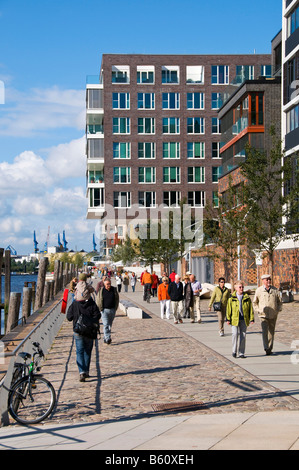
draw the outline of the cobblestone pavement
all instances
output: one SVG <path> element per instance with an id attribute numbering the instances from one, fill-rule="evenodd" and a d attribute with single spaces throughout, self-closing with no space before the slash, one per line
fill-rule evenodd
<path id="1" fill-rule="evenodd" d="M 103 336 L 97 341 L 93 350 L 91 376 L 85 383 L 79 382 L 76 361 L 75 346 L 72 333 L 72 323 L 65 320 L 43 366 L 43 373 L 53 384 L 57 392 L 58 402 L 55 412 L 47 422 L 60 423 L 90 422 L 116 420 L 156 415 L 151 406 L 159 403 L 192 402 L 202 401 L 205 405 L 199 410 L 187 413 L 204 413 L 251 412 L 281 410 L 299 410 L 299 401 L 286 395 L 246 372 L 242 368 L 218 354 L 174 327 L 172 321 L 162 320 L 152 313 L 142 320 L 131 320 L 119 311 L 114 321 L 112 333 L 112 345 L 103 344 Z M 276 340 L 290 345 L 292 340 L 299 339 L 299 301 L 284 305 L 284 311 L 277 324 Z M 202 300 L 203 317 L 208 301 Z M 260 328 L 258 320 L 253 328 L 257 330 Z"/>

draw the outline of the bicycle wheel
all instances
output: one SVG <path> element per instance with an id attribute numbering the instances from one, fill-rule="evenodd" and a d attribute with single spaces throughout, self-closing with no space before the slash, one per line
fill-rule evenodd
<path id="1" fill-rule="evenodd" d="M 15 383 L 12 388 L 9 397 L 8 410 L 12 417 L 18 422 L 22 424 L 36 424 L 48 417 L 53 410 L 56 402 L 56 394 L 53 386 L 49 381 L 42 377 L 34 376 L 30 378 L 27 376 Z"/>

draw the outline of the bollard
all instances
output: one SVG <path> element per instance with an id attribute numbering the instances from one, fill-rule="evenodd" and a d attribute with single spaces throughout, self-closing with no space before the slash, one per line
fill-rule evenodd
<path id="1" fill-rule="evenodd" d="M 8 314 L 7 321 L 6 329 L 5 333 L 9 333 L 11 331 L 17 326 L 19 318 L 20 305 L 21 301 L 21 293 L 17 293 L 13 292 L 10 295 Z"/>
<path id="2" fill-rule="evenodd" d="M 59 280 L 60 264 L 60 260 L 55 260 L 54 265 L 54 295 L 55 297 L 59 290 Z"/>
<path id="3" fill-rule="evenodd" d="M 45 282 L 44 294 L 43 305 L 44 305 L 49 301 L 50 295 L 50 282 L 48 281 Z"/>
<path id="4" fill-rule="evenodd" d="M 40 259 L 38 276 L 36 292 L 35 301 L 35 308 L 36 310 L 43 306 L 43 298 L 45 281 L 48 263 L 48 258 L 45 257 Z"/>
<path id="5" fill-rule="evenodd" d="M 32 299 L 32 288 L 30 287 L 26 287 L 26 285 L 23 289 L 23 294 L 22 313 L 22 317 L 27 318 L 29 317 L 31 313 Z"/>

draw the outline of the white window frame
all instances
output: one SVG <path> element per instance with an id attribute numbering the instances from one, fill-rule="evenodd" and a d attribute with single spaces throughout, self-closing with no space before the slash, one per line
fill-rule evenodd
<path id="1" fill-rule="evenodd" d="M 163 191 L 163 206 L 166 207 L 178 207 L 180 206 L 181 196 L 181 192 L 179 191 Z M 175 194 L 175 202 L 172 204 L 170 204 L 172 199 L 171 195 Z M 168 203 L 165 202 L 165 195 L 167 195 Z"/>
<path id="2" fill-rule="evenodd" d="M 132 207 L 131 206 L 131 192 L 121 191 L 114 191 L 113 198 L 113 207 L 117 209 L 128 208 Z M 115 206 L 116 195 L 117 197 L 118 204 L 116 205 Z M 126 203 L 127 204 L 123 205 L 124 197 Z"/>
<path id="3" fill-rule="evenodd" d="M 221 134 L 221 123 L 220 119 L 216 117 L 212 117 L 212 120 L 211 133 L 215 135 L 216 133 L 216 135 Z M 217 130 L 216 132 L 213 132 L 213 127 L 215 126 Z M 216 124 L 213 123 L 216 122 Z"/>
<path id="4" fill-rule="evenodd" d="M 180 109 L 180 93 L 174 92 L 168 92 L 164 93 L 163 91 L 162 96 L 162 109 L 166 110 L 167 109 Z M 169 95 L 174 95 L 174 100 L 175 106 L 170 106 L 170 101 L 171 96 Z M 166 107 L 164 107 L 164 104 L 166 104 Z"/>
<path id="5" fill-rule="evenodd" d="M 181 179 L 180 175 L 181 173 L 181 168 L 179 167 L 163 167 L 163 184 L 179 184 Z M 171 179 L 171 169 L 175 169 L 175 181 L 170 181 Z M 168 179 L 164 180 L 164 178 L 165 177 Z M 166 170 L 167 172 L 169 174 L 166 174 Z"/>
<path id="6" fill-rule="evenodd" d="M 137 106 L 139 110 L 154 110 L 155 108 L 155 93 L 142 93 L 138 92 L 137 97 Z M 149 95 L 150 108 L 145 106 L 146 102 L 146 95 Z M 142 97 L 140 100 L 139 95 L 142 95 Z M 138 106 L 141 102 L 142 106 Z"/>
<path id="7" fill-rule="evenodd" d="M 140 85 L 150 85 L 155 84 L 155 66 L 149 66 L 137 66 L 137 84 Z M 149 78 L 149 74 L 152 73 L 153 75 L 153 80 L 152 82 Z M 138 82 L 138 78 L 139 76 L 140 80 Z"/>
<path id="8" fill-rule="evenodd" d="M 113 64 L 112 68 L 112 72 L 111 79 L 113 85 L 115 84 L 117 85 L 122 84 L 130 84 L 130 66 L 126 65 L 120 65 L 114 66 Z M 121 78 L 125 77 L 125 81 L 121 80 L 117 80 L 119 76 Z M 114 76 L 116 80 L 112 80 Z"/>
<path id="9" fill-rule="evenodd" d="M 113 92 L 112 95 L 112 109 L 130 109 L 130 93 L 117 92 Z M 125 106 L 121 106 L 121 95 L 126 95 L 124 96 L 125 100 Z M 117 106 L 114 106 L 115 101 L 117 104 Z M 117 96 L 115 100 L 114 95 L 118 95 Z"/>
<path id="10" fill-rule="evenodd" d="M 194 65 L 192 66 L 186 66 L 186 83 L 192 85 L 199 85 L 204 84 L 204 71 L 205 67 L 200 65 Z"/>
<path id="11" fill-rule="evenodd" d="M 165 134 L 172 134 L 172 135 L 176 134 L 176 135 L 180 134 L 180 118 L 178 117 L 163 117 L 162 120 L 162 133 Z M 175 131 L 176 132 L 171 132 L 172 126 L 175 126 L 173 127 Z M 166 131 L 163 130 L 166 129 Z"/>
<path id="12" fill-rule="evenodd" d="M 200 207 L 204 208 L 205 206 L 205 191 L 188 191 L 188 204 L 192 205 L 190 206 L 193 207 Z M 196 193 L 200 193 L 201 204 L 197 204 L 196 205 L 195 200 Z M 190 201 L 191 197 L 190 198 L 190 194 L 192 194 L 192 201 Z"/>
<path id="13" fill-rule="evenodd" d="M 202 92 L 188 92 L 187 95 L 187 109 L 189 110 L 193 110 L 197 109 L 204 110 L 205 108 L 205 94 Z M 199 107 L 195 107 L 195 95 L 199 94 Z M 188 107 L 188 103 L 191 101 L 192 106 L 190 107 Z M 188 95 L 191 95 L 191 100 L 190 97 L 188 99 Z"/>
<path id="14" fill-rule="evenodd" d="M 130 184 L 131 182 L 131 167 L 114 167 L 113 170 L 113 180 L 114 184 Z M 125 176 L 126 180 L 127 181 L 121 181 L 121 180 L 124 175 Z M 118 170 L 118 175 L 116 174 L 116 170 Z M 118 178 L 118 181 L 115 179 Z M 124 174 L 121 173 L 126 173 L 123 175 Z"/>
<path id="15" fill-rule="evenodd" d="M 130 134 L 130 118 L 124 117 L 113 117 L 112 124 L 112 133 L 115 135 L 126 135 Z M 121 126 L 121 120 L 125 120 L 125 126 L 126 132 L 120 132 Z M 117 130 L 118 131 L 114 132 L 114 128 L 117 127 Z"/>
<path id="16" fill-rule="evenodd" d="M 212 85 L 228 85 L 229 83 L 229 66 L 227 65 L 212 65 L 211 68 L 211 78 Z M 220 67 L 224 67 L 224 81 L 222 82 L 219 81 L 220 77 Z M 217 80 L 213 82 L 213 77 L 215 77 L 216 76 L 212 75 L 212 67 L 217 67 L 216 79 Z"/>
<path id="17" fill-rule="evenodd" d="M 187 134 L 192 135 L 192 134 L 197 135 L 201 135 L 205 134 L 205 118 L 201 117 L 188 117 L 187 120 Z M 196 121 L 194 120 L 197 120 L 199 119 L 200 132 L 195 132 L 195 127 Z M 188 130 L 191 126 L 192 130 L 192 132 L 188 132 Z"/>
<path id="18" fill-rule="evenodd" d="M 205 157 L 205 143 L 203 142 L 188 142 L 187 145 L 187 158 L 190 159 L 204 159 Z M 195 145 L 199 145 L 200 149 L 200 156 L 195 156 Z"/>
<path id="19" fill-rule="evenodd" d="M 138 142 L 138 159 L 145 160 L 155 159 L 156 157 L 156 143 L 154 142 Z M 146 151 L 149 147 L 150 149 L 150 155 L 152 156 L 148 157 L 146 155 Z M 141 151 L 143 154 L 143 156 L 140 156 Z M 142 151 L 141 149 L 142 147 Z"/>
<path id="20" fill-rule="evenodd" d="M 180 82 L 180 68 L 179 66 L 175 66 L 171 65 L 173 66 L 162 66 L 161 73 L 161 79 L 162 85 L 178 85 Z M 171 80 L 171 76 L 172 72 L 176 72 L 177 74 L 177 81 L 173 81 Z M 168 80 L 163 82 L 163 71 L 166 77 L 167 79 Z"/>
<path id="21" fill-rule="evenodd" d="M 138 123 L 137 121 L 138 129 L 137 127 L 138 133 L 139 134 L 143 134 L 147 135 L 151 134 L 155 134 L 155 118 L 151 117 L 146 117 L 141 118 L 138 118 Z M 145 132 L 146 127 L 145 122 L 146 124 L 146 120 L 150 120 L 150 132 Z M 140 132 L 139 130 L 141 126 L 143 130 L 143 132 Z"/>
<path id="22" fill-rule="evenodd" d="M 138 201 L 139 207 L 149 208 L 153 208 L 156 207 L 156 192 L 154 191 L 139 191 L 138 194 Z M 150 195 L 150 199 L 151 199 L 150 205 L 146 205 L 146 201 L 147 195 Z M 141 204 L 140 201 L 141 197 L 143 198 L 144 204 Z"/>
<path id="23" fill-rule="evenodd" d="M 194 184 L 192 183 L 200 184 L 205 183 L 205 167 L 188 167 L 187 173 L 188 183 Z M 200 181 L 196 181 L 196 173 L 200 172 Z"/>
<path id="24" fill-rule="evenodd" d="M 154 167 L 139 167 L 138 170 L 138 183 L 143 184 L 155 184 L 156 182 L 156 168 Z M 150 181 L 146 181 L 147 172 L 150 176 Z"/>
<path id="25" fill-rule="evenodd" d="M 131 159 L 131 143 L 129 142 L 113 142 L 113 159 L 117 160 L 119 159 L 120 160 Z M 124 147 L 125 150 L 124 155 L 125 153 L 125 157 L 121 157 L 122 151 L 122 147 Z M 115 149 L 115 145 L 119 147 L 116 149 Z"/>
<path id="26" fill-rule="evenodd" d="M 162 149 L 163 154 L 162 156 L 164 160 L 168 159 L 173 160 L 180 159 L 180 142 L 163 142 Z M 175 157 L 171 157 L 171 150 L 174 146 L 175 150 Z"/>

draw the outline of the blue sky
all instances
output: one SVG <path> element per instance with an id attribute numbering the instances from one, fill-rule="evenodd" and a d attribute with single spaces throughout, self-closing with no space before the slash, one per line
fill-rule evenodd
<path id="1" fill-rule="evenodd" d="M 13 246 L 20 255 L 33 252 L 33 231 L 36 231 L 39 248 L 43 248 L 50 225 L 50 245 L 57 245 L 57 234 L 65 230 L 70 249 L 92 250 L 92 237 L 96 222 L 86 220 L 87 202 L 85 195 L 84 127 L 85 109 L 85 90 L 86 76 L 98 74 L 103 53 L 184 54 L 209 54 L 270 53 L 272 39 L 281 28 L 281 0 L 252 0 L 248 2 L 215 0 L 211 2 L 204 0 L 155 0 L 149 1 L 121 0 L 0 0 L 0 77 L 5 89 L 5 102 L 0 105 L 0 247 Z"/>

